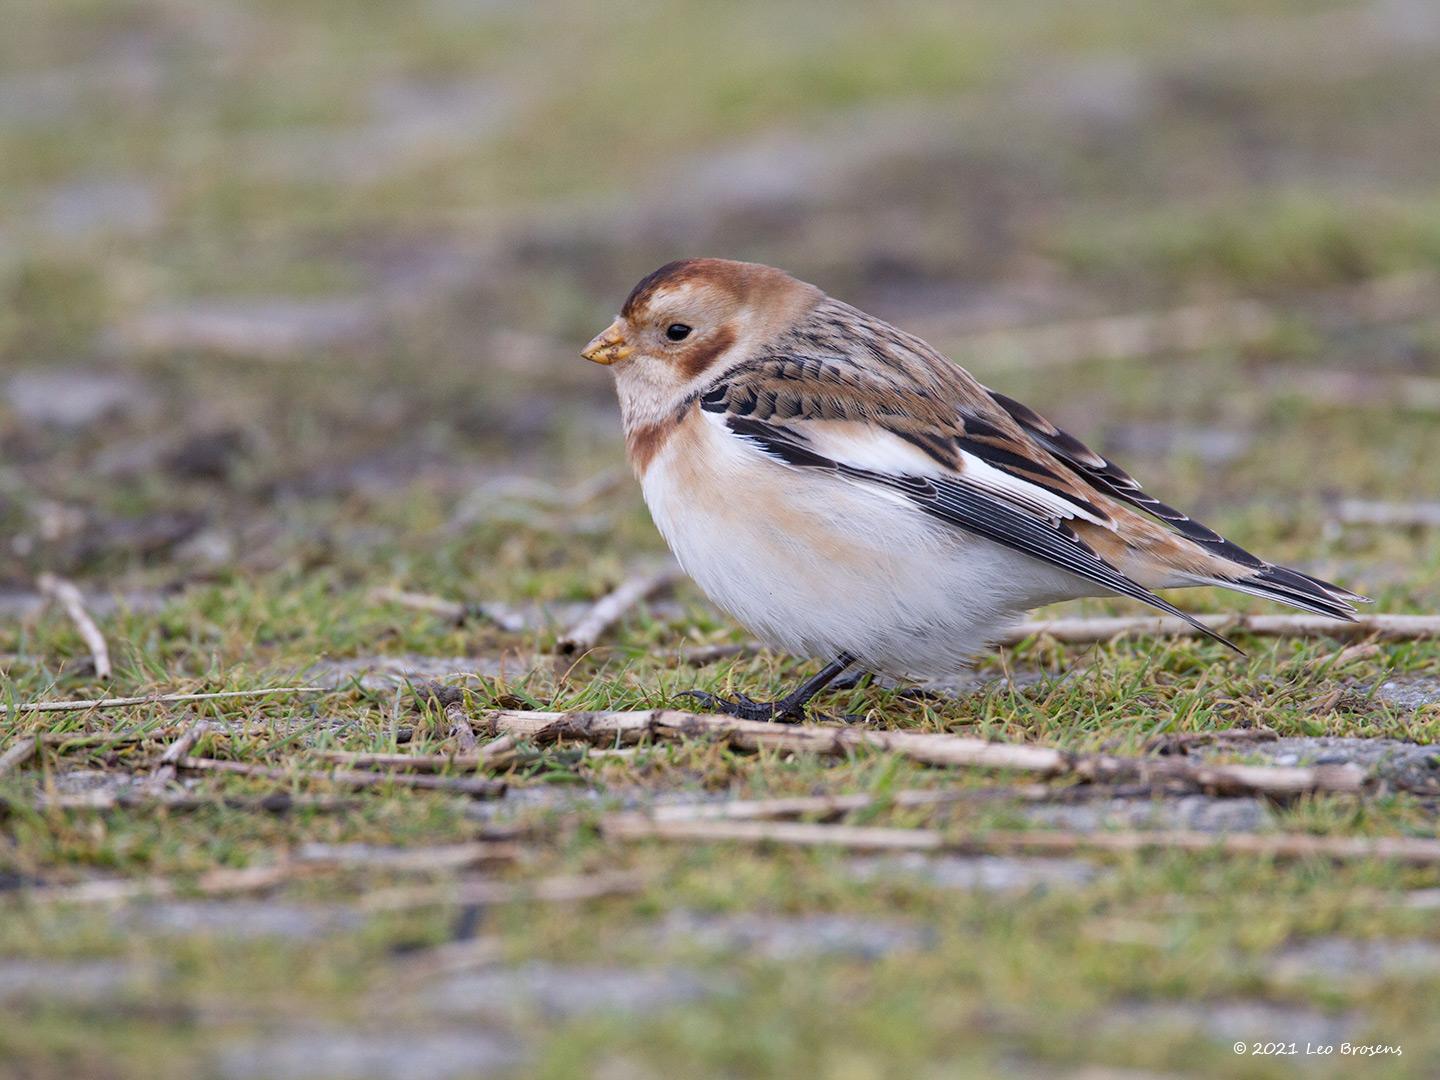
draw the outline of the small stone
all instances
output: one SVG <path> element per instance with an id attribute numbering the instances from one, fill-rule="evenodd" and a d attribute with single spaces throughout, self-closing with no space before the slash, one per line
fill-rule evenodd
<path id="1" fill-rule="evenodd" d="M 1403 712 L 1414 712 L 1426 707 L 1440 705 L 1440 677 L 1408 677 L 1389 680 L 1381 685 L 1376 694 L 1379 699 Z"/>

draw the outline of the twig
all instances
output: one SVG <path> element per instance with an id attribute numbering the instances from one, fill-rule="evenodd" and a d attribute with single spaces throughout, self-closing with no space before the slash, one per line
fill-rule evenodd
<path id="1" fill-rule="evenodd" d="M 60 605 L 76 628 L 91 653 L 97 678 L 103 680 L 110 678 L 112 670 L 108 646 L 102 633 L 85 607 L 84 599 L 78 588 L 70 581 L 47 572 L 40 575 L 37 583 L 41 593 Z"/>
<path id="2" fill-rule="evenodd" d="M 71 701 L 54 701 L 22 703 L 15 706 L 18 713 L 56 712 L 70 712 L 154 704 L 166 704 L 204 700 L 256 697 L 289 693 L 311 693 L 326 692 L 324 687 L 281 687 L 247 690 L 200 693 L 182 693 L 94 699 Z"/>
<path id="3" fill-rule="evenodd" d="M 431 595 L 412 592 L 392 587 L 377 587 L 370 591 L 370 600 L 375 603 L 388 603 L 414 610 L 427 612 L 457 623 L 463 622 L 471 614 L 465 604 Z"/>
<path id="4" fill-rule="evenodd" d="M 389 603 L 414 610 L 425 611 L 458 625 L 476 619 L 490 622 L 508 632 L 515 633 L 525 629 L 525 621 L 517 615 L 506 611 L 497 606 L 478 602 L 462 603 L 431 595 L 412 592 L 390 587 L 379 587 L 371 590 L 370 597 L 373 603 Z"/>
<path id="5" fill-rule="evenodd" d="M 345 770 L 337 770 L 329 773 L 296 771 L 225 760 L 185 757 L 177 763 L 181 770 L 220 772 L 282 782 L 299 780 L 327 782 L 358 790 L 390 785 L 417 789 L 461 793 L 474 798 L 498 798 L 504 796 L 507 786 L 504 782 L 466 778 Z"/>
<path id="6" fill-rule="evenodd" d="M 676 566 L 661 570 L 633 576 L 624 581 L 615 589 L 597 601 L 559 638 L 556 649 L 559 654 L 568 656 L 587 651 L 592 648 L 603 634 L 626 614 L 632 607 L 658 592 L 672 586 L 684 576 Z"/>
<path id="7" fill-rule="evenodd" d="M 507 766 L 517 761 L 519 757 L 517 750 L 518 742 L 512 735 L 503 735 L 493 740 L 480 749 L 477 755 L 477 768 L 495 769 Z"/>
<path id="8" fill-rule="evenodd" d="M 1259 636 L 1282 637 L 1326 636 L 1341 639 L 1374 638 L 1384 641 L 1426 640 L 1440 637 L 1440 616 L 1420 615 L 1371 615 L 1347 622 L 1311 615 L 1248 615 L 1232 613 L 1220 615 L 1198 615 L 1198 620 L 1210 629 L 1223 633 L 1247 633 Z M 1167 616 L 1151 617 L 1132 617 L 1040 620 L 1019 623 L 1000 639 L 1000 644 L 1013 645 L 1042 634 L 1062 643 L 1085 643 L 1105 641 L 1122 635 L 1193 636 L 1200 632 L 1180 619 Z"/>
<path id="9" fill-rule="evenodd" d="M 1440 840 L 1402 837 L 1344 837 L 1285 834 L 1217 834 L 1192 831 L 1125 831 L 1085 833 L 1044 830 L 993 830 L 954 835 L 931 829 L 882 828 L 753 821 L 657 820 L 640 815 L 621 814 L 602 820 L 602 833 L 611 839 L 654 839 L 696 841 L 738 841 L 808 847 L 831 846 L 870 851 L 948 851 L 972 853 L 1067 855 L 1086 852 L 1125 853 L 1171 850 L 1279 859 L 1322 857 L 1339 861 L 1375 858 L 1421 865 L 1440 865 Z"/>
<path id="10" fill-rule="evenodd" d="M 896 751 L 929 764 L 1013 768 L 1050 774 L 1065 771 L 1067 756 L 1061 750 L 994 743 L 951 735 L 905 732 L 882 732 L 841 726 L 789 725 L 743 720 L 723 715 L 669 710 L 570 712 L 501 710 L 487 713 L 487 722 L 497 731 L 542 744 L 569 737 L 607 745 L 634 743 L 648 737 L 677 740 L 695 737 L 725 738 L 736 749 L 754 750 L 766 748 L 840 755 L 861 747 Z"/>
<path id="11" fill-rule="evenodd" d="M 361 907 L 368 911 L 389 911 L 443 905 L 498 904 L 521 900 L 533 902 L 573 902 L 641 892 L 648 883 L 645 878 L 629 872 L 604 872 L 586 876 L 555 876 L 528 884 L 483 880 L 472 880 L 443 885 L 422 887 L 398 887 L 371 892 L 361 899 Z"/>
<path id="12" fill-rule="evenodd" d="M 175 780 L 177 773 L 177 763 L 189 755 L 199 741 L 209 730 L 209 722 L 198 718 L 183 734 L 167 747 L 150 778 L 152 783 L 163 784 Z"/>
<path id="13" fill-rule="evenodd" d="M 1352 663 L 1379 655 L 1381 651 L 1380 645 L 1373 641 L 1357 641 L 1346 646 L 1336 653 L 1329 655 L 1323 654 L 1312 659 L 1307 666 L 1313 669 L 1321 669 L 1329 671 L 1338 671 Z"/>
<path id="14" fill-rule="evenodd" d="M 477 749 L 478 742 L 463 702 L 459 701 L 452 701 L 444 707 L 444 715 L 449 726 L 448 737 L 454 739 L 461 753 L 471 753 Z"/>
<path id="15" fill-rule="evenodd" d="M 572 737 L 605 744 L 632 743 L 646 737 L 673 739 L 704 737 L 722 738 L 737 749 L 755 750 L 763 748 L 839 756 L 861 749 L 898 753 L 911 760 L 935 766 L 1028 772 L 1048 777 L 1069 776 L 1088 782 L 1133 782 L 1162 784 L 1227 794 L 1257 794 L 1283 798 L 1311 792 L 1359 793 L 1365 789 L 1366 773 L 1352 765 L 1301 767 L 1209 765 L 1171 758 L 1126 758 L 1103 755 L 1080 755 L 1055 748 L 997 743 L 956 735 L 811 725 L 786 725 L 670 710 L 631 712 L 580 712 L 572 713 L 501 711 L 488 714 L 494 729 L 539 742 Z"/>
<path id="16" fill-rule="evenodd" d="M 35 754 L 41 740 L 35 736 L 28 736 L 15 741 L 0 757 L 0 779 L 26 762 Z"/>

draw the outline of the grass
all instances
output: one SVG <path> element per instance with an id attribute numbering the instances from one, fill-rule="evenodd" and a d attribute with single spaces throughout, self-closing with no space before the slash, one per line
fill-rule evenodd
<path id="1" fill-rule="evenodd" d="M 1334 526 L 1333 500 L 1434 501 L 1433 410 L 1308 399 L 1292 383 L 1302 373 L 1357 370 L 1381 387 L 1436 375 L 1440 325 L 1432 315 L 1366 327 L 1338 325 L 1318 297 L 1379 275 L 1437 268 L 1433 58 L 1374 36 L 1363 5 L 1189 2 L 1158 19 L 1147 5 L 832 5 L 528 5 L 269 3 L 219 6 L 75 1 L 17 11 L 0 49 L 14 108 L 0 120 L 0 605 L 51 568 L 118 602 L 100 613 L 117 673 L 97 686 L 74 628 L 57 612 L 0 611 L 0 749 L 29 733 L 149 732 L 147 742 L 51 748 L 0 783 L 0 970 L 113 962 L 133 980 L 92 1000 L 0 993 L 0 1076 L 211 1076 L 218 1049 L 318 1030 L 425 1035 L 494 1027 L 533 1045 L 527 1076 L 1072 1076 L 1087 1066 L 1168 1075 L 1290 1076 L 1290 1061 L 1233 1054 L 1229 1034 L 1163 1021 L 1164 1009 L 1260 1008 L 1256 1039 L 1288 1040 L 1291 1015 L 1326 1018 L 1352 1042 L 1401 1044 L 1398 1059 L 1305 1058 L 1310 1075 L 1425 1076 L 1439 1046 L 1434 965 L 1295 976 L 1285 951 L 1335 938 L 1440 945 L 1415 892 L 1440 887 L 1437 871 L 1364 861 L 1339 866 L 1174 854 L 1101 859 L 1085 884 L 1001 894 L 944 888 L 896 868 L 863 880 L 849 854 L 735 846 L 607 843 L 596 828 L 606 811 L 653 800 L 1007 786 L 1008 776 L 954 776 L 876 752 L 826 760 L 684 742 L 603 758 L 543 747 L 507 775 L 517 794 L 496 808 L 397 788 L 361 792 L 352 811 L 37 811 L 35 795 L 147 771 L 173 735 L 198 717 L 218 722 L 202 753 L 300 771 L 322 750 L 442 752 L 445 731 L 394 687 L 30 717 L 12 706 L 41 699 L 293 685 L 318 663 L 386 657 L 459 658 L 474 708 L 686 708 L 685 688 L 773 697 L 816 668 L 814 660 L 760 653 L 693 668 L 682 653 L 746 637 L 689 586 L 636 610 L 592 653 L 561 667 L 549 658 L 566 606 L 595 599 L 663 548 L 631 483 L 580 506 L 474 495 L 508 475 L 539 478 L 561 490 L 623 465 L 608 378 L 573 356 L 641 273 L 680 253 L 774 260 L 903 325 L 932 315 L 1029 323 L 1257 296 L 1285 317 L 1271 339 L 1177 356 L 1097 357 L 1055 371 L 1002 370 L 991 357 L 965 358 L 984 382 L 1032 404 L 1246 547 L 1366 592 L 1388 613 L 1440 610 L 1440 531 Z M 629 869 L 641 892 L 584 904 L 501 903 L 479 921 L 506 962 L 682 969 L 714 986 L 713 997 L 631 1015 L 556 1017 L 508 999 L 445 1014 L 407 964 L 474 929 L 453 906 L 361 917 L 330 932 L 282 939 L 159 930 L 132 913 L 25 902 L 28 888 L 105 878 L 168 878 L 190 897 L 208 870 L 266 865 L 308 843 L 424 847 L 474 839 L 494 814 L 543 834 L 506 880 Z M 1440 705 L 1405 712 L 1377 692 L 1386 680 L 1434 678 L 1440 644 L 1408 641 L 1349 660 L 1333 641 L 1241 638 L 1244 659 L 1204 641 L 1133 639 L 1068 649 L 1040 639 L 979 661 L 976 692 L 927 702 L 872 683 L 826 695 L 817 706 L 895 727 L 1132 755 L 1161 735 L 1264 725 L 1279 734 L 1436 742 Z M 234 347 L 125 348 L 123 329 L 151 310 L 339 298 L 380 312 L 365 339 L 265 361 Z M 871 958 L 718 949 L 662 931 L 675 913 L 721 918 L 844 916 L 923 929 L 925 947 Z M 1329 836 L 1434 836 L 1434 797 L 1394 793 L 1268 808 L 1267 827 Z M 10 372 L 116 378 L 139 398 L 73 428 L 25 414 L 7 397 Z M 381 585 L 562 612 L 519 632 L 445 621 L 374 600 Z M 924 812 L 880 803 L 851 822 L 948 830 L 1036 827 L 1027 805 L 1001 797 Z M 138 184 L 154 199 L 157 221 L 125 223 L 123 206 L 78 230 L 56 219 L 57 192 L 98 180 Z M 295 882 L 262 904 L 346 912 L 375 889 L 412 880 L 379 868 Z M 1327 74 L 1296 45 L 1342 25 L 1364 63 Z M 1267 610 L 1259 601 L 1201 590 L 1176 597 L 1190 610 Z M 276 784 L 212 775 L 200 792 L 267 794 Z M 1129 610 L 1089 600 L 1067 614 Z"/>
<path id="2" fill-rule="evenodd" d="M 697 1060 L 718 1075 L 787 1075 L 810 1066 L 822 1074 L 908 1075 L 927 1067 L 959 1075 L 987 1075 L 1007 1061 L 1103 1061 L 1135 1068 L 1229 1068 L 1234 1062 L 1183 1027 L 1139 1038 L 1112 1017 L 1139 1002 L 1263 1000 L 1365 1017 L 1354 1039 L 1403 1044 L 1410 1062 L 1430 1053 L 1424 975 L 1350 987 L 1276 980 L 1270 953 L 1317 937 L 1431 939 L 1429 917 L 1400 904 L 1406 890 L 1436 886 L 1436 872 L 1369 863 L 1342 867 L 1178 856 L 1109 860 L 1089 887 L 1003 898 L 944 891 L 917 881 L 856 882 L 844 855 L 711 847 L 619 847 L 599 841 L 589 827 L 630 792 L 757 797 L 995 782 L 946 776 L 879 753 L 830 762 L 685 743 L 581 763 L 561 757 L 519 769 L 510 779 L 522 789 L 596 790 L 598 803 L 518 812 L 521 820 L 564 825 L 560 844 L 541 848 L 522 876 L 628 867 L 652 882 L 644 895 L 573 909 L 519 905 L 497 909 L 485 922 L 511 959 L 577 964 L 694 966 L 733 987 L 705 1006 L 667 1010 L 652 1020 L 577 1020 L 546 1041 L 540 1075 L 574 1075 L 587 1062 L 618 1056 L 664 1075 Z M 1266 724 L 1283 735 L 1334 734 L 1433 742 L 1440 712 L 1398 716 L 1370 692 L 1391 671 L 1434 670 L 1435 646 L 1403 645 L 1335 671 L 1326 642 L 1249 641 L 1250 660 L 1234 660 L 1209 643 L 1137 641 L 1068 652 L 1039 645 L 1008 657 L 1007 664 L 1052 672 L 1042 685 L 1023 691 L 1002 684 L 951 704 L 919 704 L 873 688 L 834 694 L 825 706 L 882 717 L 888 726 L 1133 754 L 1155 734 Z M 453 913 L 370 921 L 363 929 L 296 945 L 179 937 L 156 943 L 109 920 L 42 908 L 15 908 L 0 931 L 0 953 L 46 959 L 113 957 L 163 968 L 154 985 L 135 989 L 136 1031 L 97 1029 L 116 1074 L 182 1072 L 219 1039 L 280 1026 L 296 1014 L 345 1026 L 361 1019 L 407 951 L 448 939 Z M 155 751 L 100 747 L 46 755 L 38 771 L 9 781 L 6 872 L 59 883 L 93 875 L 166 876 L 184 883 L 209 869 L 260 864 L 304 842 L 437 845 L 475 836 L 476 821 L 454 800 L 384 790 L 365 795 L 355 813 L 265 816 L 226 810 L 84 814 L 25 811 L 25 791 L 64 770 L 141 771 Z M 131 617 L 116 640 L 143 641 L 168 622 L 177 657 L 153 662 L 175 672 L 192 645 L 182 628 L 209 623 L 217 604 L 239 616 L 231 643 L 211 646 L 208 685 L 266 685 L 283 674 L 278 654 L 361 652 L 383 625 L 395 634 L 381 649 L 461 656 L 481 645 L 471 634 L 321 595 L 281 610 L 255 611 L 238 589 L 212 588 L 148 618 Z M 775 692 L 802 669 L 770 655 L 688 671 L 665 659 L 692 620 L 637 616 L 605 653 L 556 680 L 548 669 L 477 684 L 474 705 L 571 708 L 683 706 L 673 693 L 684 685 Z M 922 957 L 796 963 L 712 954 L 697 946 L 649 944 L 649 928 L 669 912 L 841 914 L 927 926 L 935 941 Z M 211 740 L 203 753 L 303 767 L 312 749 L 394 750 L 391 695 L 345 690 L 324 696 L 199 707 L 245 733 Z M 1315 798 L 1275 813 L 1275 827 L 1331 835 L 1434 835 L 1432 803 L 1401 794 L 1363 801 Z M 7 1029 L 9 1059 L 72 1069 L 94 1046 L 73 1044 L 67 1010 Z M 945 828 L 1031 827 L 1005 800 L 959 809 L 939 818 Z M 344 903 L 354 887 L 337 880 L 287 889 L 289 903 Z M 28 649 L 58 658 L 75 648 L 67 629 L 46 617 Z M 189 714 L 137 708 L 107 721 L 123 729 L 183 722 Z M 444 749 L 423 719 L 404 713 L 415 753 Z M 877 811 L 855 822 L 905 826 L 932 822 L 921 811 Z M 20 697 L 90 690 L 64 677 L 17 686 Z M 80 717 L 9 725 L 11 731 L 94 727 Z M 115 687 L 140 691 L 155 682 L 129 661 Z M 238 793 L 272 788 L 240 780 L 207 780 L 206 790 Z M 521 1008 L 520 1030 L 553 1026 Z M 1280 1075 L 1268 1063 L 1246 1062 L 1244 1075 Z M 383 886 L 384 872 L 369 873 L 363 888 Z M 414 1009 L 398 1003 L 396 1024 Z"/>

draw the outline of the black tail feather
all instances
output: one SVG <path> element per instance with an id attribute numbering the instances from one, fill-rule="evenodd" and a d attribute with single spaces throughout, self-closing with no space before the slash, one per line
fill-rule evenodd
<path id="1" fill-rule="evenodd" d="M 1344 621 L 1354 621 L 1357 615 L 1353 603 L 1370 602 L 1365 598 L 1324 581 L 1283 566 L 1266 564 L 1260 572 L 1245 577 L 1209 579 L 1210 583 L 1234 590 L 1249 593 L 1316 614 Z"/>

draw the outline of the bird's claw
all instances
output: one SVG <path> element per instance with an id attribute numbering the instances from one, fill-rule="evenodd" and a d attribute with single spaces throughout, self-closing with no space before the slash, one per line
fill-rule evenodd
<path id="1" fill-rule="evenodd" d="M 691 697 L 708 709 L 741 719 L 753 721 L 766 721 L 782 723 L 798 723 L 802 718 L 798 711 L 783 709 L 779 703 L 756 702 L 741 692 L 735 699 L 723 698 L 705 691 L 697 690 L 686 690 L 676 696 Z"/>

